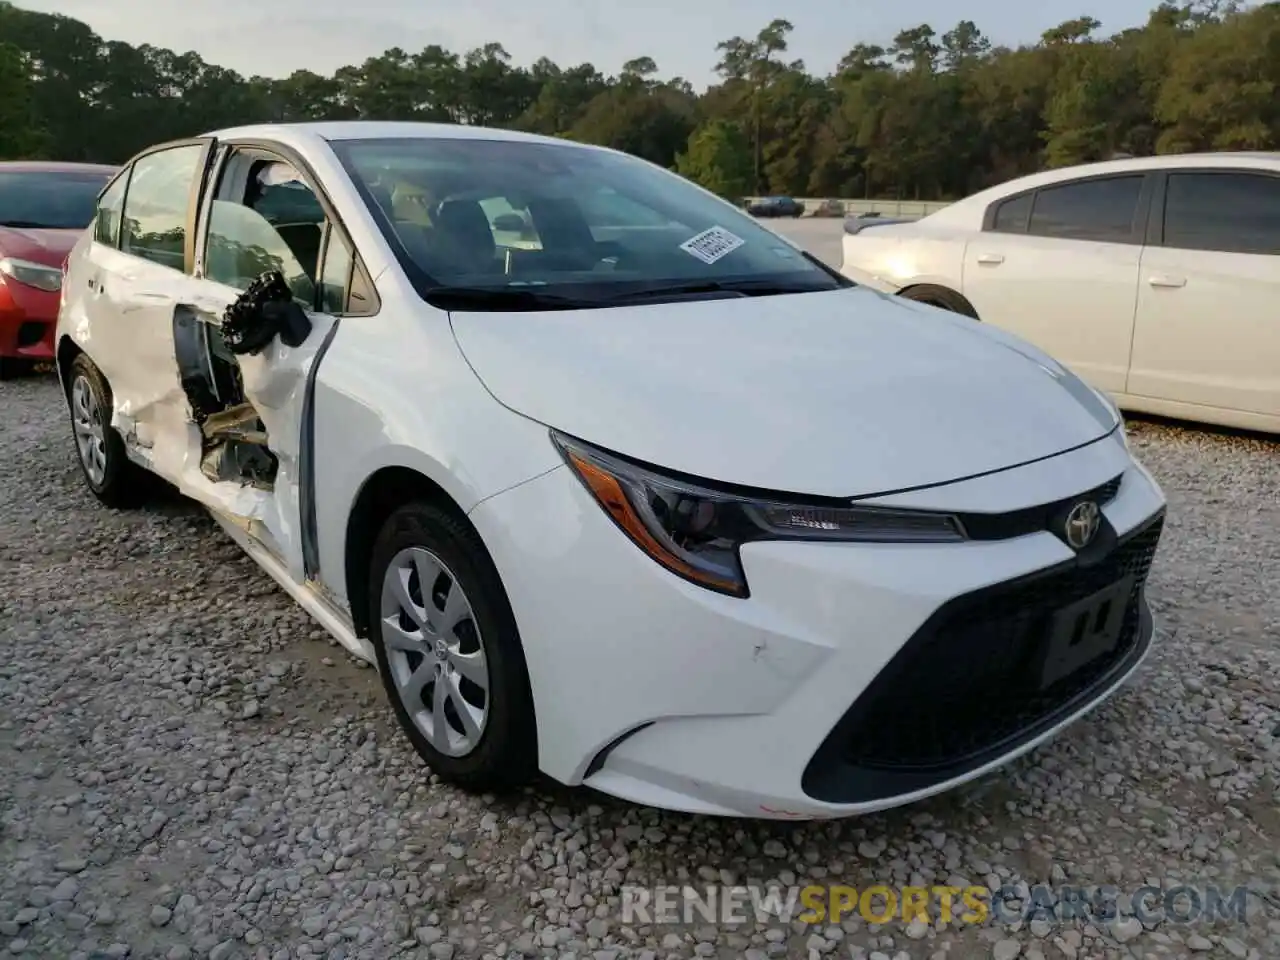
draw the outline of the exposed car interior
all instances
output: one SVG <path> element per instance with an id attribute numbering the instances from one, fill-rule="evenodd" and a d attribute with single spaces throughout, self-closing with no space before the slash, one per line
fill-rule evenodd
<path id="1" fill-rule="evenodd" d="M 441 199 L 423 206 L 421 200 L 407 201 L 404 197 L 427 198 L 436 192 L 427 185 L 403 178 L 391 184 L 379 181 L 368 186 L 375 204 L 390 223 L 411 258 L 433 275 L 449 275 L 527 277 L 547 273 L 579 273 L 614 269 L 628 249 L 614 239 L 599 239 L 575 199 L 457 185 L 462 189 L 445 191 Z"/>
<path id="2" fill-rule="evenodd" d="M 469 285 L 646 282 L 726 276 L 758 276 L 808 268 L 783 245 L 759 241 L 771 235 L 735 220 L 733 228 L 754 239 L 723 262 L 699 261 L 680 246 L 699 233 L 715 227 L 725 228 L 723 207 L 708 198 L 705 206 L 679 191 L 678 196 L 658 172 L 610 154 L 579 156 L 580 152 L 521 143 L 478 148 L 463 141 L 406 141 L 377 145 L 361 144 L 345 152 L 344 164 L 365 193 L 390 240 L 409 261 L 438 283 Z"/>
<path id="3" fill-rule="evenodd" d="M 280 303 L 288 299 L 311 308 L 315 300 L 326 219 L 321 202 L 290 165 L 243 150 L 229 156 L 210 206 L 204 270 L 207 277 L 246 291 L 245 299 Z M 234 317 L 209 318 L 184 305 L 174 312 L 174 341 L 183 387 L 203 437 L 202 471 L 210 480 L 246 483 L 271 490 L 279 463 L 268 447 L 269 435 L 257 411 L 245 396 L 236 353 L 253 351 L 254 343 L 238 351 L 227 335 Z M 278 277 L 275 286 L 261 278 L 273 274 Z"/>

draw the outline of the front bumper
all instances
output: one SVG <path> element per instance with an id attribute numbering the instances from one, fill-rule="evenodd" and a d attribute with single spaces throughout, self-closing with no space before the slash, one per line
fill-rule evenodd
<path id="1" fill-rule="evenodd" d="M 60 299 L 58 292 L 48 292 L 0 278 L 0 356 L 25 358 L 35 361 L 50 361 L 54 355 L 54 334 Z"/>
<path id="2" fill-rule="evenodd" d="M 540 765 L 549 776 L 649 805 L 709 814 L 796 819 L 846 816 L 911 802 L 971 780 L 1029 750 L 1102 701 L 1130 676 L 1149 648 L 1153 626 L 1142 589 L 1163 524 L 1164 497 L 1154 481 L 1114 437 L 1038 464 L 932 490 L 927 496 L 1006 517 L 986 525 L 994 539 L 957 544 L 753 543 L 741 552 L 752 596 L 743 600 L 713 594 L 668 574 L 623 537 L 567 469 L 559 469 L 480 504 L 471 515 L 503 577 L 524 641 L 538 722 Z M 1034 682 L 1049 614 L 1125 576 L 1132 576 L 1119 643 L 1042 693 Z M 1102 511 L 1117 541 L 1105 555 L 1078 556 L 1050 531 L 1024 532 L 1035 506 L 1099 488 L 1118 477 L 1121 481 Z M 1000 525 L 1018 509 L 1024 527 Z"/>

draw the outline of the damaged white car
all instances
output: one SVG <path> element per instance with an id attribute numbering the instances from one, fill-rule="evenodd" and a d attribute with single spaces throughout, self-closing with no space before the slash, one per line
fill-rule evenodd
<path id="1" fill-rule="evenodd" d="M 650 805 L 717 814 L 799 819 L 848 815 L 913 801 L 977 776 L 1032 748 L 1115 692 L 1148 652 L 1154 628 L 1143 588 L 1164 522 L 1163 494 L 1129 452 L 1115 407 L 1042 353 L 995 329 L 857 286 L 709 193 L 658 167 L 611 150 L 483 128 L 409 124 L 342 123 L 247 127 L 155 147 L 132 159 L 101 195 L 95 220 L 66 263 L 55 351 L 87 486 L 108 506 L 135 504 L 158 476 L 206 507 L 244 549 L 352 652 L 376 663 L 404 732 L 436 773 L 470 789 L 524 784 L 536 771 Z"/>

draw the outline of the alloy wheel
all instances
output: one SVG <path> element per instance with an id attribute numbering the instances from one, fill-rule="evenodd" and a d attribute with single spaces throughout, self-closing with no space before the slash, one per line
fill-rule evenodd
<path id="1" fill-rule="evenodd" d="M 77 376 L 72 385 L 72 411 L 73 427 L 79 456 L 83 467 L 91 483 L 96 487 L 103 483 L 106 473 L 106 437 L 101 408 L 87 377 Z"/>
<path id="2" fill-rule="evenodd" d="M 422 547 L 412 547 L 395 554 L 384 575 L 381 602 L 381 634 L 393 683 L 408 716 L 433 748 L 448 757 L 463 757 L 477 749 L 488 719 L 490 679 L 485 646 L 470 602 L 453 572 L 435 555 Z"/>

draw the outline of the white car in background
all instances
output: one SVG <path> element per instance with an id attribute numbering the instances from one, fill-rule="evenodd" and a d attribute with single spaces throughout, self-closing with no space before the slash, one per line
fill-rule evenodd
<path id="1" fill-rule="evenodd" d="M 1054 170 L 1000 184 L 914 222 L 847 220 L 842 245 L 842 272 L 855 281 L 1004 328 L 1037 345 L 1128 410 L 1280 433 L 1280 153 L 1239 152 L 1127 159 Z"/>
<path id="2" fill-rule="evenodd" d="M 1027 751 L 1110 696 L 1144 659 L 1154 632 L 1143 586 L 1164 525 L 1164 494 L 1129 452 L 1116 408 L 1044 354 L 1005 333 L 856 286 L 715 196 L 654 165 L 612 150 L 472 126 L 341 123 L 247 127 L 156 147 L 132 159 L 101 196 L 94 222 L 67 260 L 56 354 L 86 485 L 107 506 L 136 502 L 154 473 L 208 508 L 240 546 L 355 655 L 375 662 L 404 734 L 441 777 L 477 791 L 524 783 L 537 771 L 638 802 L 702 813 L 792 819 L 840 816 L 902 804 L 965 782 Z"/>

